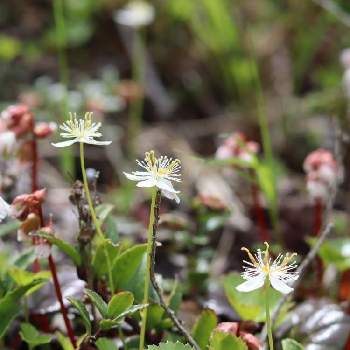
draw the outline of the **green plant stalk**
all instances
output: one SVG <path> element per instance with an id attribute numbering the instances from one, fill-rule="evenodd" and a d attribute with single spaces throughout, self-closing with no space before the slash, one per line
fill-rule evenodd
<path id="1" fill-rule="evenodd" d="M 129 109 L 128 141 L 129 139 L 128 149 L 129 157 L 135 157 L 135 142 L 138 135 L 139 135 L 142 124 L 142 116 L 144 101 L 144 92 L 145 58 L 145 52 L 143 43 L 142 34 L 139 29 L 134 29 L 133 36 L 132 59 L 132 80 L 138 84 L 142 89 L 142 94 L 135 99 L 131 99 Z"/>
<path id="2" fill-rule="evenodd" d="M 63 0 L 53 0 L 53 12 L 55 24 L 56 32 L 56 37 L 58 53 L 59 69 L 59 73 L 60 81 L 64 88 L 64 94 L 62 106 L 62 115 L 61 120 L 62 122 L 67 114 L 68 116 L 68 98 L 67 89 L 69 81 L 69 71 L 67 58 L 65 50 L 66 41 L 65 28 L 64 9 L 63 4 Z M 76 172 L 73 151 L 69 148 L 62 148 L 60 155 L 60 160 L 61 168 L 64 174 L 70 174 L 73 178 Z"/>
<path id="3" fill-rule="evenodd" d="M 80 161 L 83 180 L 84 189 L 89 208 L 90 213 L 97 233 L 104 242 L 105 238 L 103 233 L 99 222 L 96 215 L 89 188 L 88 183 L 85 167 L 84 144 L 83 142 L 80 142 Z M 111 264 L 107 250 L 104 245 L 104 251 L 106 259 L 108 272 L 109 283 L 112 295 L 114 292 L 114 285 L 112 273 Z"/>
<path id="4" fill-rule="evenodd" d="M 144 287 L 144 294 L 143 303 L 144 305 L 148 304 L 149 300 L 149 293 L 150 283 L 151 269 L 152 253 L 153 231 L 153 227 L 155 220 L 155 208 L 157 193 L 157 189 L 155 186 L 152 191 L 152 198 L 151 205 L 149 222 L 147 234 L 147 252 L 146 273 Z M 142 319 L 140 337 L 139 350 L 144 350 L 145 336 L 146 331 L 147 315 L 147 306 L 142 313 Z"/>
<path id="5" fill-rule="evenodd" d="M 269 295 L 270 283 L 268 277 L 265 282 L 264 288 L 265 292 L 265 296 L 266 316 L 266 325 L 267 329 L 269 346 L 269 350 L 274 350 L 273 338 L 272 333 L 272 326 L 270 313 L 269 300 Z"/>

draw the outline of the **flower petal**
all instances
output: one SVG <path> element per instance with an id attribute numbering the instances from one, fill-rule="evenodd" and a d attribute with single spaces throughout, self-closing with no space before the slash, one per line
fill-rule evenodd
<path id="1" fill-rule="evenodd" d="M 138 187 L 152 187 L 156 186 L 156 182 L 154 178 L 152 177 L 148 179 L 140 182 L 135 185 Z"/>
<path id="2" fill-rule="evenodd" d="M 179 193 L 179 191 L 176 191 L 173 186 L 171 182 L 171 181 L 168 180 L 163 178 L 159 178 L 156 184 L 156 186 L 160 189 L 168 192 L 175 193 Z"/>
<path id="3" fill-rule="evenodd" d="M 88 144 L 97 145 L 109 145 L 113 142 L 111 141 L 100 141 L 92 139 L 86 138 L 85 138 L 81 141 Z"/>
<path id="4" fill-rule="evenodd" d="M 9 214 L 10 216 L 11 211 L 11 207 L 1 196 L 0 198 L 0 222 L 5 219 Z"/>
<path id="5" fill-rule="evenodd" d="M 257 289 L 261 288 L 264 284 L 265 280 L 265 274 L 260 274 L 255 277 L 250 278 L 250 279 L 237 286 L 236 289 L 241 292 L 250 292 Z"/>
<path id="6" fill-rule="evenodd" d="M 149 173 L 147 177 L 147 175 L 139 175 L 135 173 L 130 174 L 130 173 L 123 172 L 126 177 L 130 180 L 135 181 L 142 181 L 146 180 L 150 178 L 150 177 Z"/>
<path id="7" fill-rule="evenodd" d="M 270 275 L 270 280 L 272 287 L 278 291 L 283 294 L 289 294 L 292 290 L 293 292 L 293 288 L 289 287 L 287 284 L 277 277 L 272 275 Z"/>
<path id="8" fill-rule="evenodd" d="M 59 148 L 71 146 L 73 144 L 77 142 L 79 142 L 78 139 L 75 138 L 75 139 L 64 141 L 56 143 L 51 143 L 54 147 L 58 147 Z"/>
<path id="9" fill-rule="evenodd" d="M 164 190 L 162 190 L 162 194 L 167 198 L 171 200 L 175 200 L 178 205 L 180 203 L 180 199 L 178 195 L 175 193 Z"/>

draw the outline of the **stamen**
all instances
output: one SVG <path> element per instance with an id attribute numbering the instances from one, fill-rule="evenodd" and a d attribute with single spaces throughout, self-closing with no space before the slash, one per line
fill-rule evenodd
<path id="1" fill-rule="evenodd" d="M 258 263 L 250 251 L 246 247 L 242 247 L 241 250 L 246 252 L 247 253 L 249 258 L 254 265 L 254 266 L 258 267 L 259 265 Z"/>

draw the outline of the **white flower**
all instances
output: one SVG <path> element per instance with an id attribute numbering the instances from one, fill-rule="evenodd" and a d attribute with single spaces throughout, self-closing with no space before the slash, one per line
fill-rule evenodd
<path id="1" fill-rule="evenodd" d="M 166 155 L 156 159 L 154 151 L 145 152 L 145 159 L 142 161 L 136 160 L 139 166 L 147 171 L 135 171 L 130 174 L 123 172 L 128 179 L 138 182 L 136 186 L 141 187 L 155 187 L 159 188 L 164 196 L 170 199 L 174 199 L 178 204 L 180 200 L 177 194 L 181 192 L 175 190 L 171 181 L 181 182 L 180 175 L 181 165 L 180 160 L 169 158 Z"/>
<path id="2" fill-rule="evenodd" d="M 83 120 L 82 118 L 77 119 L 76 113 L 70 113 L 70 119 L 60 125 L 60 129 L 64 131 L 59 134 L 64 138 L 67 138 L 71 140 L 64 141 L 57 143 L 52 143 L 53 146 L 58 147 L 66 147 L 78 142 L 79 143 L 84 143 L 96 145 L 109 145 L 113 141 L 100 141 L 93 139 L 103 135 L 98 131 L 101 126 L 101 123 L 96 123 L 92 122 L 92 112 L 86 112 Z"/>
<path id="3" fill-rule="evenodd" d="M 118 23 L 122 25 L 133 27 L 140 27 L 148 25 L 153 22 L 155 15 L 154 7 L 145 1 L 136 0 L 138 1 L 132 1 L 129 3 L 122 9 L 116 12 L 114 16 L 114 20 Z"/>
<path id="4" fill-rule="evenodd" d="M 8 216 L 12 215 L 12 210 L 10 205 L 0 196 L 0 222 L 2 221 Z"/>
<path id="5" fill-rule="evenodd" d="M 295 262 L 289 263 L 297 253 L 289 254 L 288 252 L 285 256 L 281 254 L 273 261 L 269 254 L 269 245 L 265 241 L 266 249 L 263 253 L 259 248 L 254 256 L 247 248 L 243 247 L 242 250 L 246 251 L 249 257 L 250 261 L 244 261 L 247 266 L 244 266 L 244 270 L 242 276 L 246 281 L 235 288 L 241 292 L 249 292 L 260 288 L 264 286 L 267 277 L 272 287 L 283 294 L 288 294 L 294 289 L 287 285 L 299 278 L 295 270 L 297 266 Z"/>
<path id="6" fill-rule="evenodd" d="M 35 245 L 34 247 L 34 251 L 35 255 L 38 259 L 42 259 L 47 258 L 50 256 L 51 252 L 51 247 L 49 243 L 45 242 L 40 242 L 40 243 Z"/>
<path id="7" fill-rule="evenodd" d="M 3 155 L 7 155 L 13 153 L 16 147 L 16 135 L 14 132 L 10 131 L 5 131 L 0 133 L 0 154 Z"/>

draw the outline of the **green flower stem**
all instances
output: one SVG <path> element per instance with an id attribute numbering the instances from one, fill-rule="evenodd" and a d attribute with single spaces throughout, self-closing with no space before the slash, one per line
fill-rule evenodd
<path id="1" fill-rule="evenodd" d="M 152 246 L 153 236 L 153 227 L 155 220 L 155 206 L 157 193 L 157 189 L 155 186 L 152 191 L 152 200 L 151 205 L 149 222 L 147 234 L 147 252 L 146 273 L 144 287 L 144 293 L 143 304 L 148 304 L 149 298 L 150 279 L 151 271 Z M 142 313 L 142 319 L 140 337 L 139 350 L 144 350 L 145 336 L 146 331 L 147 315 L 147 306 Z"/>
<path id="2" fill-rule="evenodd" d="M 269 300 L 269 292 L 270 286 L 269 279 L 266 279 L 266 280 L 264 287 L 265 291 L 265 295 L 266 315 L 266 325 L 268 334 L 269 350 L 274 350 L 273 338 L 272 333 L 272 326 L 270 313 Z"/>
<path id="3" fill-rule="evenodd" d="M 105 242 L 105 237 L 103 233 L 99 222 L 97 218 L 91 197 L 85 167 L 84 146 L 84 142 L 80 142 L 80 157 L 81 169 L 83 177 L 83 181 L 84 189 L 89 208 L 90 213 L 97 233 L 101 239 L 102 238 Z M 111 266 L 111 262 L 105 245 L 104 247 L 104 253 L 106 258 L 108 273 L 109 283 L 112 295 L 114 292 L 114 286 Z"/>

